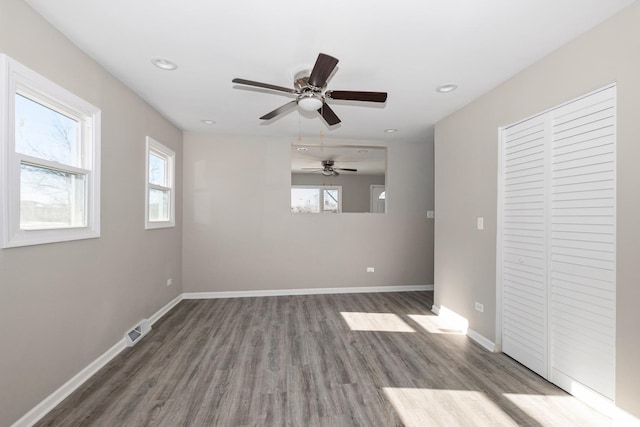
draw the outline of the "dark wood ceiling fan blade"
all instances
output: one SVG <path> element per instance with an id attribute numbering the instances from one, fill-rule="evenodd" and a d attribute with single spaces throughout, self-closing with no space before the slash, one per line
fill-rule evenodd
<path id="1" fill-rule="evenodd" d="M 332 126 L 340 123 L 341 121 L 332 109 L 325 103 L 323 105 L 318 111 L 329 126 Z"/>
<path id="2" fill-rule="evenodd" d="M 259 118 L 263 120 L 268 120 L 273 118 L 296 106 L 297 104 L 296 100 L 294 100 L 289 102 L 262 116 L 262 117 Z"/>
<path id="3" fill-rule="evenodd" d="M 320 53 L 308 79 L 308 84 L 320 88 L 326 84 L 327 80 L 333 71 L 339 61 L 339 60 L 331 56 L 321 53 Z"/>
<path id="4" fill-rule="evenodd" d="M 355 172 L 359 171 L 357 169 L 349 168 L 334 168 L 335 170 L 346 171 Z"/>
<path id="5" fill-rule="evenodd" d="M 325 95 L 332 99 L 337 100 L 350 100 L 355 101 L 378 102 L 382 103 L 387 101 L 387 92 L 376 92 L 354 91 L 327 91 Z"/>
<path id="6" fill-rule="evenodd" d="M 299 93 L 296 89 L 279 86 L 266 83 L 258 82 L 239 78 L 235 78 L 231 81 L 234 83 L 263 88 L 284 92 L 295 94 Z"/>

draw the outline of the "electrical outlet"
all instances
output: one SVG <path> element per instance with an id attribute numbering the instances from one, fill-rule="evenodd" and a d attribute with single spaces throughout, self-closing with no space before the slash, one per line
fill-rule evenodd
<path id="1" fill-rule="evenodd" d="M 484 218 L 482 217 L 477 217 L 477 229 L 479 230 L 483 230 L 484 228 Z"/>
<path id="2" fill-rule="evenodd" d="M 172 278 L 168 278 L 170 279 L 167 279 L 166 286 L 171 286 L 172 284 Z"/>
<path id="3" fill-rule="evenodd" d="M 369 273 L 373 273 L 375 271 L 374 267 L 367 267 L 366 271 Z"/>
<path id="4" fill-rule="evenodd" d="M 480 302 L 475 302 L 475 309 L 480 312 L 482 312 L 484 311 L 484 307 L 483 304 L 479 303 Z"/>

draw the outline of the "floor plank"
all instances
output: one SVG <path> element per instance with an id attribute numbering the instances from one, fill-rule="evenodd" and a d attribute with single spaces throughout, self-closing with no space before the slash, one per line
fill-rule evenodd
<path id="1" fill-rule="evenodd" d="M 610 421 L 506 356 L 488 352 L 464 336 L 440 327 L 429 310 L 432 304 L 432 292 L 323 295 L 201 300 L 184 300 L 154 325 L 153 330 L 135 347 L 125 350 L 39 422 L 38 426 L 402 426 L 609 426 Z M 425 322 L 436 326 L 424 329 Z"/>

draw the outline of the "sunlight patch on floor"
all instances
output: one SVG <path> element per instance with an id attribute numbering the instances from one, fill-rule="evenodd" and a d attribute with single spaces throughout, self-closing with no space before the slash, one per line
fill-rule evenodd
<path id="1" fill-rule="evenodd" d="M 504 413 L 501 408 L 488 398 L 483 392 L 463 390 L 449 390 L 410 388 L 383 388 L 384 393 L 402 420 L 406 427 L 441 426 L 445 425 L 456 426 L 517 426 L 514 420 Z M 446 424 L 442 421 L 446 420 Z"/>
<path id="2" fill-rule="evenodd" d="M 366 331 L 389 332 L 406 332 L 411 333 L 416 331 L 401 319 L 398 315 L 390 313 L 373 313 L 351 312 L 342 312 L 340 313 L 352 331 Z"/>
<path id="3" fill-rule="evenodd" d="M 469 324 L 468 319 L 442 305 L 439 309 L 438 317 L 447 323 L 447 325 L 451 325 L 455 329 L 459 329 L 462 333 L 466 335 L 468 328 Z"/>
<path id="4" fill-rule="evenodd" d="M 453 334 L 464 335 L 463 331 L 458 323 L 438 316 L 430 315 L 408 315 L 408 317 L 418 324 L 425 330 L 430 333 L 439 334 Z"/>
<path id="5" fill-rule="evenodd" d="M 525 413 L 540 424 L 544 426 L 551 425 L 560 425 L 567 422 L 567 415 L 571 414 L 573 425 L 588 426 L 610 426 L 612 421 L 603 414 L 598 412 L 572 396 L 566 395 L 555 395 L 557 396 L 504 393 L 503 396 Z"/>

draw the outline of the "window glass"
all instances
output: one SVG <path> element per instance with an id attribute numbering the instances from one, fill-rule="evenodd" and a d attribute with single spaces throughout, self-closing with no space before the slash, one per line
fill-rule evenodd
<path id="1" fill-rule="evenodd" d="M 169 191 L 165 190 L 149 189 L 149 222 L 170 221 L 170 198 Z"/>
<path id="2" fill-rule="evenodd" d="M 20 228 L 31 230 L 35 229 L 81 227 L 87 226 L 86 213 L 86 177 L 81 174 L 77 174 L 26 164 L 21 164 L 20 169 Z"/>
<path id="3" fill-rule="evenodd" d="M 291 186 L 291 213 L 337 213 L 341 212 L 341 186 Z"/>
<path id="4" fill-rule="evenodd" d="M 149 151 L 149 183 L 156 185 L 163 186 L 167 187 L 167 161 L 165 156 L 159 155 L 152 151 Z"/>
<path id="5" fill-rule="evenodd" d="M 331 213 L 339 213 L 339 195 L 337 189 L 325 189 L 323 193 L 324 205 L 324 212 Z"/>
<path id="6" fill-rule="evenodd" d="M 320 213 L 320 196 L 319 189 L 315 188 L 291 188 L 291 213 Z"/>
<path id="7" fill-rule="evenodd" d="M 15 99 L 15 136 L 16 152 L 27 155 L 72 166 L 81 167 L 81 159 L 80 126 L 79 122 L 59 112 L 45 106 L 16 92 Z"/>

